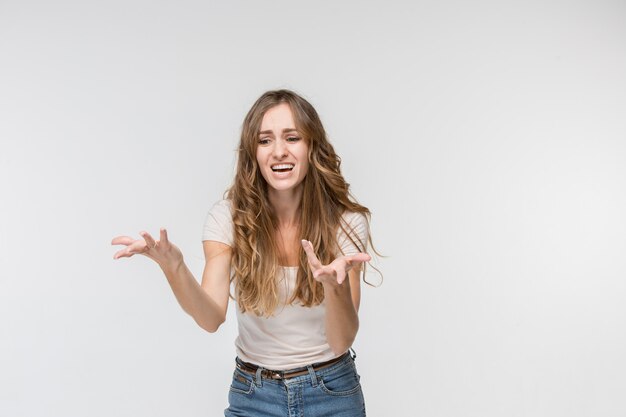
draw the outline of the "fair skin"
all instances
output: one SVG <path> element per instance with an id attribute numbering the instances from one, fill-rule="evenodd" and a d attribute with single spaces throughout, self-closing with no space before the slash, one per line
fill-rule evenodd
<path id="1" fill-rule="evenodd" d="M 328 265 L 323 265 L 318 259 L 310 242 L 297 237 L 297 209 L 303 193 L 302 182 L 308 171 L 308 145 L 297 131 L 290 107 L 286 104 L 280 104 L 265 112 L 261 126 L 256 157 L 261 173 L 268 184 L 268 197 L 276 213 L 279 225 L 276 236 L 283 252 L 284 266 L 298 266 L 297 244 L 301 244 L 306 253 L 314 278 L 324 285 L 326 304 L 326 330 L 328 343 L 335 354 L 342 354 L 351 346 L 358 330 L 358 311 L 360 300 L 360 282 L 359 273 L 361 263 L 371 260 L 369 255 L 362 253 L 350 256 L 340 256 Z M 197 282 L 185 264 L 181 251 L 169 241 L 166 230 L 161 228 L 158 242 L 146 231 L 140 232 L 142 239 L 137 239 L 127 236 L 118 236 L 112 240 L 112 245 L 126 245 L 114 255 L 114 259 L 141 254 L 155 261 L 162 269 L 181 307 L 205 330 L 214 333 L 225 320 L 228 303 L 230 283 L 231 248 L 223 243 L 211 241 L 203 241 L 206 262 L 201 283 Z"/>

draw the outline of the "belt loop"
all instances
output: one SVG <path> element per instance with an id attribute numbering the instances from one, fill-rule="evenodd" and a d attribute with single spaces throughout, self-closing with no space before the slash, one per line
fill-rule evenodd
<path id="1" fill-rule="evenodd" d="M 307 367 L 311 381 L 312 387 L 317 387 L 317 382 L 318 384 L 317 377 L 315 371 L 311 365 L 308 365 Z"/>
<path id="2" fill-rule="evenodd" d="M 256 371 L 255 380 L 255 385 L 260 388 L 261 386 L 262 388 L 262 378 L 261 373 L 262 375 L 263 368 L 259 366 Z"/>
<path id="3" fill-rule="evenodd" d="M 357 356 L 355 351 L 351 346 L 349 349 L 350 353 L 351 351 L 350 355 L 353 361 L 355 360 Z"/>

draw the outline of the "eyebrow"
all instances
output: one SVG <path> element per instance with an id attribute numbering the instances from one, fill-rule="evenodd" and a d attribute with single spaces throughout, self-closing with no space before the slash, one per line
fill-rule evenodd
<path id="1" fill-rule="evenodd" d="M 293 128 L 287 128 L 282 130 L 283 133 L 292 132 L 297 132 L 297 129 Z M 261 131 L 260 130 L 259 135 L 267 134 L 271 134 L 274 133 L 270 130 L 264 130 L 266 131 Z"/>

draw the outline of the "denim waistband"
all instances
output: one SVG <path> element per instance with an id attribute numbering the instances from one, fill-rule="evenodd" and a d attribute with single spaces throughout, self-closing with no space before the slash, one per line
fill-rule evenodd
<path id="1" fill-rule="evenodd" d="M 264 383 L 289 385 L 298 384 L 309 379 L 312 386 L 317 386 L 320 379 L 328 375 L 338 372 L 347 367 L 351 368 L 356 372 L 354 360 L 357 354 L 352 354 L 346 351 L 337 362 L 323 368 L 315 370 L 313 368 L 313 364 L 306 366 L 291 369 L 283 371 L 274 371 L 285 374 L 296 372 L 302 372 L 301 374 L 292 376 L 286 375 L 280 378 L 276 378 L 269 375 L 265 372 L 273 372 L 259 366 L 255 372 L 244 371 L 238 366 L 244 363 L 238 356 L 235 360 L 238 365 L 234 372 L 240 375 L 246 375 L 245 378 L 249 378 L 252 384 L 261 387 Z"/>
<path id="2" fill-rule="evenodd" d="M 332 363 L 328 366 L 324 366 L 324 362 L 318 362 L 305 366 L 284 370 L 270 370 L 261 366 L 246 363 L 237 356 L 235 360 L 239 371 L 247 374 L 253 376 L 255 380 L 265 379 L 272 380 L 282 380 L 286 379 L 293 380 L 297 378 L 307 377 L 307 375 L 314 376 L 312 375 L 322 376 L 348 364 L 354 366 L 354 361 L 356 357 L 356 353 L 351 349 L 336 359 L 336 362 Z M 246 367 L 250 365 L 257 367 L 255 372 L 251 372 L 248 370 L 244 371 L 239 367 Z M 271 378 L 266 375 L 271 374 L 285 375 L 285 378 Z M 290 377 L 287 375 L 294 373 L 301 373 L 303 374 Z M 322 364 L 323 367 L 319 369 L 314 368 Z"/>

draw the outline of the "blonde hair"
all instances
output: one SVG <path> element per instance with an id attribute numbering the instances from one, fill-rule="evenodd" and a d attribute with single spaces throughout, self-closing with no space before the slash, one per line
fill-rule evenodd
<path id="1" fill-rule="evenodd" d="M 303 181 L 303 194 L 299 209 L 298 235 L 311 241 L 319 260 L 324 264 L 330 263 L 340 252 L 337 241 L 337 233 L 340 228 L 361 252 L 365 252 L 366 242 L 355 241 L 350 227 L 341 217 L 345 211 L 360 213 L 366 216 L 369 225 L 370 210 L 355 201 L 340 171 L 341 160 L 329 142 L 318 114 L 310 103 L 292 91 L 283 89 L 265 92 L 253 105 L 243 122 L 234 183 L 228 191 L 228 197 L 231 201 L 234 230 L 234 242 L 232 262 L 233 272 L 231 279 L 235 284 L 235 297 L 242 311 L 251 311 L 258 315 L 270 316 L 279 304 L 277 277 L 280 265 L 284 265 L 285 257 L 275 239 L 275 233 L 278 227 L 276 216 L 268 199 L 267 184 L 258 167 L 256 152 L 262 120 L 266 110 L 285 102 L 290 106 L 298 132 L 308 144 L 309 169 Z M 320 304 L 324 298 L 323 285 L 313 278 L 303 249 L 297 241 L 299 265 L 294 293 L 289 303 L 297 301 L 308 307 Z"/>

